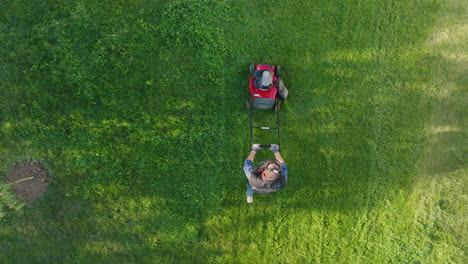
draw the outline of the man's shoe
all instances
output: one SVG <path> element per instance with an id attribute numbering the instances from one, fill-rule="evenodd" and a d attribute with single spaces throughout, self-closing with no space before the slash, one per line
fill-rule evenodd
<path id="1" fill-rule="evenodd" d="M 247 203 L 253 203 L 253 196 L 247 196 Z"/>

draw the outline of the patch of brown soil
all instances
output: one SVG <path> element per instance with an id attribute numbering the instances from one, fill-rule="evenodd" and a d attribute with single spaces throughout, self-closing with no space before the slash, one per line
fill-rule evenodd
<path id="1" fill-rule="evenodd" d="M 11 170 L 8 176 L 7 181 L 12 184 L 11 188 L 16 194 L 19 199 L 27 202 L 31 202 L 36 200 L 40 198 L 47 189 L 49 177 L 50 177 L 49 171 L 47 169 L 43 164 L 29 161 L 25 161 L 16 164 Z M 21 181 L 20 180 L 31 178 L 32 176 L 33 179 Z"/>

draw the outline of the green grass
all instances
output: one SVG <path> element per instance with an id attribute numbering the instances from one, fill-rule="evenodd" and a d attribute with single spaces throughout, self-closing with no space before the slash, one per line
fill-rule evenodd
<path id="1" fill-rule="evenodd" d="M 277 1 L 143 1 L 48 1 L 44 3 L 23 0 L 0 3 L 0 138 L 0 172 L 3 177 L 17 160 L 29 159 L 44 162 L 52 174 L 49 190 L 42 199 L 24 207 L 20 212 L 8 212 L 0 221 L 0 262 L 11 263 L 413 263 L 465 263 L 467 246 L 466 144 L 466 17 L 467 5 L 462 1 Z M 249 206 L 245 201 L 245 177 L 242 172 L 242 164 L 249 151 L 248 115 L 246 110 L 248 66 L 251 62 L 281 64 L 290 97 L 281 108 L 283 154 L 290 171 L 290 181 L 283 191 L 265 196 L 255 196 L 255 202 Z M 274 135 L 259 134 L 255 137 L 266 142 L 274 140 Z M 261 113 L 260 120 L 268 120 L 272 115 Z M 270 156 L 263 150 L 256 161 Z"/>

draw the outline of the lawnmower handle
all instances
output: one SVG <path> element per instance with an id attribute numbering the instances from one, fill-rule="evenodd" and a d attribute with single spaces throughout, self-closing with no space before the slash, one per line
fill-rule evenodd
<path id="1" fill-rule="evenodd" d="M 271 148 L 271 144 L 267 145 L 260 145 L 261 148 Z"/>

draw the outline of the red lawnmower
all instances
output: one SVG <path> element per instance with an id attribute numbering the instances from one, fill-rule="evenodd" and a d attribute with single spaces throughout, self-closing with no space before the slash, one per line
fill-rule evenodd
<path id="1" fill-rule="evenodd" d="M 280 140 L 280 124 L 279 111 L 281 103 L 288 97 L 288 91 L 284 85 L 284 81 L 280 76 L 280 65 L 256 64 L 250 64 L 250 72 L 253 74 L 249 81 L 249 88 L 250 96 L 248 102 L 250 125 L 250 146 L 254 145 L 253 134 L 253 129 L 277 130 L 278 138 L 278 144 L 281 149 Z M 276 122 L 276 127 L 258 127 L 253 125 L 253 109 L 268 110 L 275 110 L 277 119 Z M 261 145 L 261 147 L 269 147 L 269 145 Z"/>

